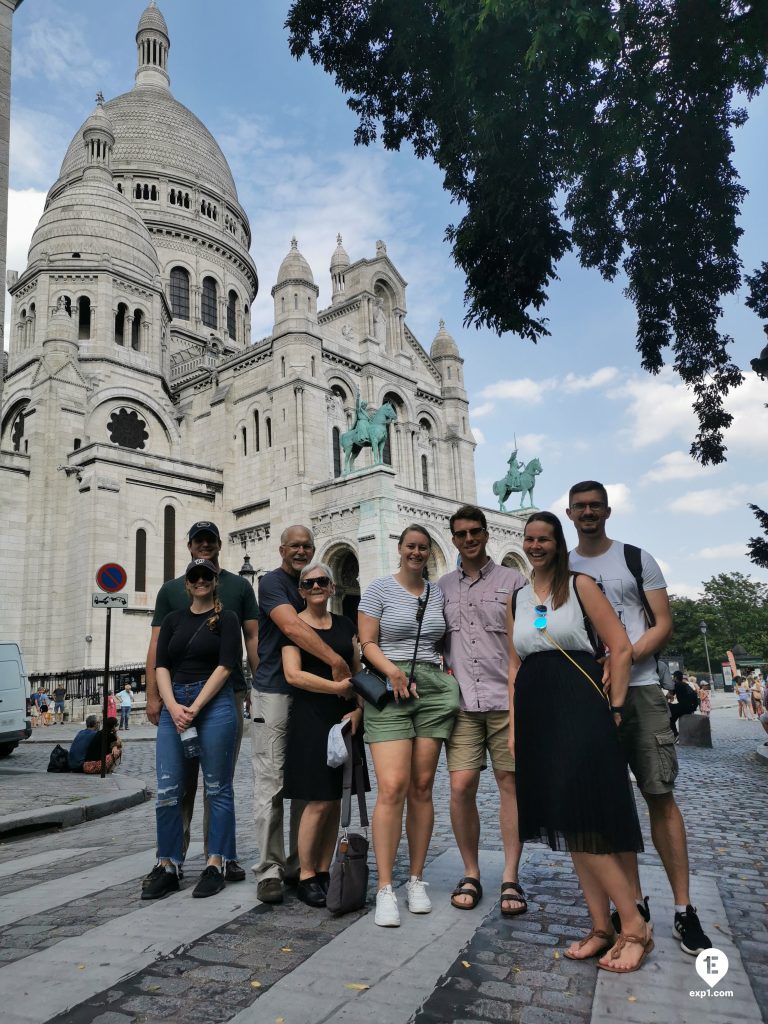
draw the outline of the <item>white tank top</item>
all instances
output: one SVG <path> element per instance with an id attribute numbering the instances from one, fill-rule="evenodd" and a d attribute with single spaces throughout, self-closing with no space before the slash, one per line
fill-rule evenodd
<path id="1" fill-rule="evenodd" d="M 543 603 L 536 596 L 532 586 L 527 586 L 517 592 L 513 634 L 513 643 L 518 656 L 522 659 L 533 653 L 557 650 L 550 640 L 533 625 L 538 615 L 533 607 L 542 603 L 547 608 L 547 632 L 566 651 L 583 651 L 592 654 L 594 650 L 585 628 L 582 610 L 574 590 L 574 576 L 569 579 L 569 597 L 565 604 L 553 611 L 551 603 L 551 596 Z"/>

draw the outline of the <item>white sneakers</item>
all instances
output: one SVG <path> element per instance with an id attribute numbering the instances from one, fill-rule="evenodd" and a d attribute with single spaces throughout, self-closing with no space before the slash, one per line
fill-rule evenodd
<path id="1" fill-rule="evenodd" d="M 376 905 L 374 921 L 376 925 L 384 927 L 399 927 L 400 923 L 400 917 L 396 898 L 391 885 L 387 885 L 378 891 L 376 898 Z"/>
<path id="2" fill-rule="evenodd" d="M 390 884 L 377 891 L 374 921 L 376 925 L 384 927 L 399 927 L 400 919 L 397 898 Z M 432 904 L 426 892 L 427 883 L 415 876 L 411 876 L 405 887 L 406 891 L 406 904 L 409 911 L 414 914 L 426 914 L 431 912 Z"/>
<path id="3" fill-rule="evenodd" d="M 427 883 L 415 876 L 411 876 L 410 880 L 406 884 L 406 899 L 408 910 L 414 914 L 426 914 L 431 912 L 432 906 L 431 902 L 426 892 Z"/>

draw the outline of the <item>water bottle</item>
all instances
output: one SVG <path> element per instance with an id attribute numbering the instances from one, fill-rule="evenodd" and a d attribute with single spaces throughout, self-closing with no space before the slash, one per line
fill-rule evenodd
<path id="1" fill-rule="evenodd" d="M 195 726 L 191 726 L 181 733 L 181 739 L 184 756 L 189 759 L 198 758 L 201 752 L 200 744 L 197 730 Z"/>

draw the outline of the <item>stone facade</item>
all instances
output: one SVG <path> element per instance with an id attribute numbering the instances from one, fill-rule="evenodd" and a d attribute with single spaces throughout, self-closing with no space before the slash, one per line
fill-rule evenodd
<path id="1" fill-rule="evenodd" d="M 251 229 L 226 161 L 210 132 L 170 94 L 168 28 L 153 0 L 138 23 L 136 86 L 106 103 L 101 98 L 68 149 L 31 244 L 27 269 L 8 273 L 12 302 L 10 352 L 4 385 L 0 442 L 0 489 L 7 526 L 0 616 L 2 636 L 21 641 L 31 671 L 98 666 L 103 654 L 104 612 L 90 608 L 96 567 L 115 560 L 128 569 L 127 608 L 112 618 L 113 664 L 142 661 L 155 594 L 164 580 L 184 570 L 186 530 L 196 519 L 214 519 L 226 540 L 221 563 L 236 571 L 246 550 L 257 573 L 276 565 L 280 531 L 295 522 L 311 525 L 317 535 L 317 555 L 334 567 L 339 581 L 338 608 L 353 613 L 361 587 L 395 566 L 397 535 L 411 520 L 425 523 L 433 537 L 432 578 L 454 564 L 447 519 L 460 503 L 476 501 L 474 452 L 461 354 L 442 323 L 428 354 L 406 325 L 406 283 L 380 240 L 371 256 L 351 261 L 339 238 L 330 262 L 332 301 L 321 310 L 313 273 L 294 239 L 273 285 L 274 327 L 269 337 L 250 342 L 250 308 L 258 288 L 257 268 L 250 256 Z M 384 465 L 374 466 L 366 448 L 349 476 L 342 475 L 341 435 L 353 425 L 357 391 L 373 410 L 390 401 L 398 415 L 389 428 Z M 488 511 L 495 559 L 521 566 L 521 518 Z"/>

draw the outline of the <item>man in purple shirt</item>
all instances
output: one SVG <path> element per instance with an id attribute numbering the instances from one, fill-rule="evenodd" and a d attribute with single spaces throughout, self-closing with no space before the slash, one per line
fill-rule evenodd
<path id="1" fill-rule="evenodd" d="M 508 678 L 507 603 L 509 595 L 527 583 L 520 571 L 496 564 L 487 554 L 488 531 L 486 518 L 481 509 L 466 504 L 449 519 L 452 538 L 461 558 L 460 567 L 440 579 L 439 585 L 444 594 L 447 629 L 444 652 L 446 664 L 459 683 L 462 699 L 454 730 L 446 745 L 451 791 L 450 813 L 453 830 L 463 861 L 465 874 L 452 894 L 451 904 L 459 909 L 474 909 L 482 895 L 479 862 L 480 823 L 476 800 L 481 771 L 486 768 L 489 752 L 500 795 L 500 825 L 505 854 L 505 865 L 501 890 L 501 914 L 510 917 L 527 911 L 525 895 L 517 880 L 522 848 L 518 833 L 514 762 L 508 748 L 509 716 Z"/>

